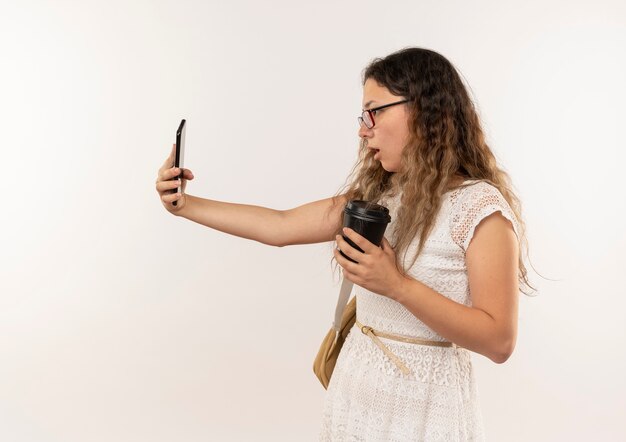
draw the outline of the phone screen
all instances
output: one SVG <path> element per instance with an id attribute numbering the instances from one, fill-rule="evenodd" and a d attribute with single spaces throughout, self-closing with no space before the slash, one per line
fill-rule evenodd
<path id="1" fill-rule="evenodd" d="M 175 167 L 182 169 L 184 168 L 184 158 L 185 144 L 186 124 L 186 120 L 182 119 L 176 132 L 176 146 Z M 172 193 L 181 192 L 182 190 L 179 186 L 177 189 L 172 191 Z M 178 176 L 173 179 L 182 178 L 182 173 Z M 177 205 L 177 201 L 173 201 L 173 205 Z"/>

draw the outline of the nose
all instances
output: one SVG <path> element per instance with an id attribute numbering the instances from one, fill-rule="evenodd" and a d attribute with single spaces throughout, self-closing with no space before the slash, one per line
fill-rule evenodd
<path id="1" fill-rule="evenodd" d="M 358 136 L 361 138 L 371 137 L 373 134 L 373 128 L 370 129 L 362 123 L 359 125 Z"/>

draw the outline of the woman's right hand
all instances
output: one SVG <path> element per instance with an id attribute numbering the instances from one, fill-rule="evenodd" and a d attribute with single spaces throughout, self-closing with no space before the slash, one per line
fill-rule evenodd
<path id="1" fill-rule="evenodd" d="M 173 143 L 172 151 L 159 170 L 156 183 L 156 189 L 163 205 L 170 213 L 175 213 L 183 209 L 186 204 L 186 198 L 185 193 L 186 181 L 194 178 L 193 173 L 188 169 L 182 168 L 182 185 L 179 178 L 181 174 L 174 166 L 174 162 L 176 145 Z M 181 194 L 172 193 L 180 186 L 181 188 Z M 174 201 L 178 201 L 176 205 L 172 205 Z"/>

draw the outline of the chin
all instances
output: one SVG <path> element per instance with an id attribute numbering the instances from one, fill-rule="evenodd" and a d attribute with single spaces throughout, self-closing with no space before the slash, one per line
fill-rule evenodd
<path id="1" fill-rule="evenodd" d="M 397 172 L 397 170 L 387 165 L 387 167 L 381 160 L 381 168 L 382 166 L 384 170 L 388 172 L 393 173 Z"/>

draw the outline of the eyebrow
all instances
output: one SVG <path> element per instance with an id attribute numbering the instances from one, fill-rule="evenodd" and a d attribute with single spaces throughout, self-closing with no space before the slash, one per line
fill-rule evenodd
<path id="1" fill-rule="evenodd" d="M 374 103 L 378 103 L 374 100 L 372 100 L 368 101 L 364 106 L 364 109 L 368 107 L 370 105 Z"/>

